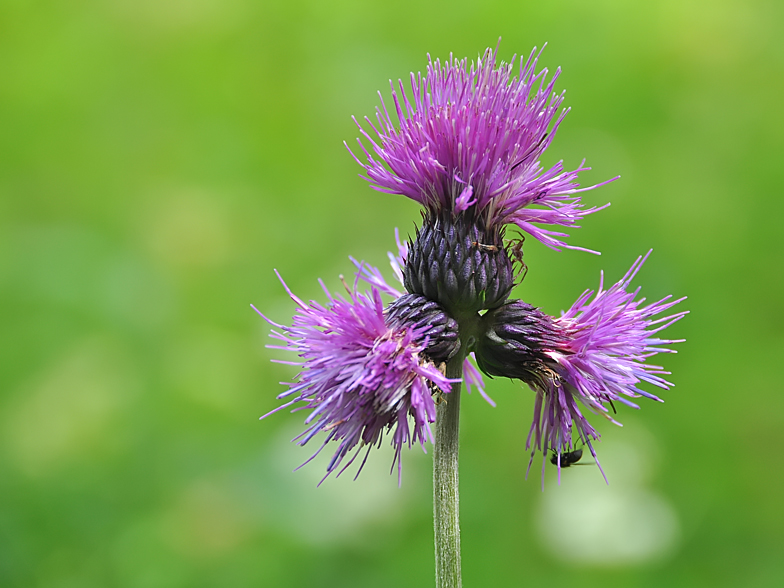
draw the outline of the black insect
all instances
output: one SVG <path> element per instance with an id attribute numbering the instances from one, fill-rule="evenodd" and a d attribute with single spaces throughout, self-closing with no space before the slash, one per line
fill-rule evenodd
<path id="1" fill-rule="evenodd" d="M 569 467 L 576 464 L 582 458 L 583 450 L 581 449 L 576 449 L 569 452 L 560 453 L 560 467 L 563 468 Z M 550 460 L 553 465 L 558 465 L 558 455 L 555 451 Z M 577 464 L 580 465 L 589 465 L 587 464 Z"/>

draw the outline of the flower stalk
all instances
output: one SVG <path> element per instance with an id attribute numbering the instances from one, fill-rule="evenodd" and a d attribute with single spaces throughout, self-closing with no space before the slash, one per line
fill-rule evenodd
<path id="1" fill-rule="evenodd" d="M 445 396 L 437 408 L 433 469 L 434 525 L 436 572 L 436 588 L 458 588 L 462 586 L 461 571 L 459 508 L 459 420 L 462 368 L 465 353 L 459 353 L 447 363 L 446 376 L 453 380 L 451 392 Z"/>

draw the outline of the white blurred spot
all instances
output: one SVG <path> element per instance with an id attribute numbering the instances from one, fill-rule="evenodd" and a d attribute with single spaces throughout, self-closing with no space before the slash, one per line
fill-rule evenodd
<path id="1" fill-rule="evenodd" d="M 632 565 L 662 558 L 672 551 L 679 537 L 679 522 L 675 511 L 666 498 L 645 487 L 655 462 L 641 447 L 629 444 L 623 445 L 615 441 L 611 444 L 602 444 L 599 457 L 611 483 L 607 486 L 595 466 L 572 467 L 562 471 L 562 482 L 558 487 L 554 476 L 549 476 L 538 515 L 537 526 L 544 544 L 555 557 L 574 565 L 590 565 L 608 567 Z"/>
<path id="2" fill-rule="evenodd" d="M 274 526 L 280 531 L 292 534 L 305 543 L 320 544 L 350 543 L 361 540 L 361 530 L 392 524 L 401 517 L 404 510 L 411 507 L 411 498 L 423 484 L 429 483 L 420 473 L 429 471 L 430 456 L 424 456 L 427 466 L 410 459 L 412 453 L 423 453 L 419 447 L 404 451 L 403 487 L 398 487 L 397 470 L 390 476 L 393 451 L 386 438 L 380 448 L 374 447 L 358 479 L 353 480 L 362 457 L 337 479 L 332 475 L 317 488 L 326 471 L 326 465 L 334 452 L 334 446 L 327 446 L 320 456 L 297 471 L 292 472 L 318 448 L 318 436 L 305 449 L 289 441 L 305 427 L 300 426 L 285 429 L 283 433 L 269 444 L 269 460 L 265 467 L 262 487 L 247 497 L 255 502 L 257 514 L 264 524 Z"/>

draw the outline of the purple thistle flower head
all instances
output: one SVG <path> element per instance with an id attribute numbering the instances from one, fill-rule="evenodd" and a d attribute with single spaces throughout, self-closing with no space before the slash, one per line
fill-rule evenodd
<path id="1" fill-rule="evenodd" d="M 431 424 L 436 416 L 434 394 L 451 392 L 451 381 L 425 352 L 431 340 L 431 326 L 407 325 L 403 320 L 388 324 L 379 292 L 374 288 L 367 294 L 350 291 L 348 299 L 332 294 L 324 287 L 329 302 L 326 307 L 314 302 L 306 304 L 292 293 L 284 283 L 287 292 L 298 307 L 291 326 L 279 325 L 263 317 L 275 327 L 272 336 L 284 343 L 273 347 L 295 352 L 302 360 L 297 362 L 281 362 L 302 367 L 297 382 L 277 398 L 288 400 L 268 415 L 300 402 L 312 411 L 305 420 L 307 428 L 297 439 L 303 446 L 321 432 L 326 435 L 316 455 L 330 442 L 337 442 L 337 448 L 327 468 L 327 476 L 339 468 L 347 455 L 357 448 L 338 474 L 347 468 L 360 453 L 359 448 L 367 447 L 360 471 L 371 448 L 379 444 L 384 434 L 390 430 L 395 451 L 393 466 L 397 463 L 400 476 L 400 454 L 404 446 L 432 440 Z"/>
<path id="2" fill-rule="evenodd" d="M 683 340 L 662 339 L 657 334 L 686 315 L 688 310 L 654 319 L 683 300 L 668 296 L 652 304 L 644 305 L 645 299 L 635 300 L 640 289 L 628 291 L 631 281 L 647 259 L 649 254 L 638 258 L 624 277 L 605 291 L 602 278 L 597 292 L 585 291 L 565 314 L 555 319 L 518 299 L 486 314 L 486 331 L 477 344 L 477 363 L 488 374 L 522 379 L 536 391 L 534 416 L 526 447 L 540 450 L 546 456 L 551 449 L 558 457 L 560 481 L 560 456 L 576 447 L 577 440 L 588 446 L 595 460 L 597 455 L 590 440 L 598 440 L 600 435 L 584 416 L 581 405 L 617 424 L 609 412 L 615 401 L 639 409 L 631 399 L 641 397 L 661 401 L 658 397 L 640 388 L 642 381 L 666 390 L 673 385 L 661 376 L 668 374 L 662 367 L 646 363 L 649 358 L 659 353 L 675 353 L 666 346 Z M 576 429 L 577 439 L 573 439 L 572 426 Z"/>
<path id="3" fill-rule="evenodd" d="M 397 466 L 400 480 L 402 448 L 433 439 L 430 425 L 436 418 L 435 399 L 451 390 L 452 381 L 445 376 L 445 363 L 459 351 L 461 346 L 457 323 L 437 303 L 415 294 L 404 294 L 390 286 L 377 268 L 351 258 L 357 270 L 353 291 L 347 287 L 348 298 L 332 294 L 322 285 L 328 300 L 326 306 L 312 301 L 307 304 L 293 294 L 282 279 L 283 286 L 297 306 L 292 326 L 278 325 L 253 307 L 273 328 L 271 337 L 283 343 L 269 347 L 295 352 L 301 361 L 278 361 L 301 368 L 295 383 L 284 383 L 289 388 L 277 397 L 286 402 L 263 417 L 300 403 L 294 410 L 310 409 L 305 431 L 294 440 L 303 446 L 320 433 L 325 434 L 322 444 L 309 461 L 330 443 L 337 445 L 324 478 L 337 470 L 337 476 L 354 462 L 363 447 L 367 447 L 357 473 L 361 471 L 371 449 L 381 443 L 386 433 L 391 433 L 395 452 L 392 467 Z M 485 394 L 483 377 L 471 363 L 472 353 L 463 361 L 464 379 L 469 394 L 473 386 L 494 407 L 494 402 Z M 395 232 L 399 252 L 389 254 L 391 267 L 401 286 L 407 248 Z M 360 280 L 371 286 L 367 294 L 356 291 Z M 390 295 L 394 300 L 384 308 L 380 293 Z"/>
<path id="4" fill-rule="evenodd" d="M 562 241 L 567 235 L 538 225 L 576 226 L 582 217 L 601 208 L 583 208 L 579 193 L 596 187 L 580 188 L 576 180 L 579 172 L 589 169 L 581 165 L 573 171 L 565 171 L 562 162 L 545 171 L 539 159 L 552 140 L 567 111 L 559 110 L 564 97 L 554 89 L 560 69 L 547 81 L 548 69 L 536 70 L 539 55 L 535 49 L 516 69 L 513 63 L 497 63 L 497 51 L 488 50 L 474 63 L 452 57 L 445 63 L 430 58 L 426 74 L 411 74 L 409 99 L 402 81 L 391 88 L 397 127 L 382 97 L 376 123 L 364 118 L 375 138 L 357 121 L 361 133 L 371 144 L 371 151 L 358 139 L 365 161 L 352 154 L 365 171 L 365 178 L 379 191 L 406 196 L 422 204 L 433 219 L 448 213 L 454 216 L 464 213 L 483 231 L 493 232 L 505 224 L 513 224 L 552 248 L 580 249 Z"/>

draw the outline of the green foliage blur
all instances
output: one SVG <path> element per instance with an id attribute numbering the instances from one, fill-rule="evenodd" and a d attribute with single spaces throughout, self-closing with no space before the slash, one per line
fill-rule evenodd
<path id="1" fill-rule="evenodd" d="M 584 186 L 621 174 L 620 180 L 584 196 L 589 205 L 613 204 L 587 220 L 569 241 L 604 253 L 553 252 L 528 239 L 525 256 L 531 271 L 515 295 L 556 314 L 605 274 L 613 282 L 649 247 L 654 253 L 635 281 L 648 299 L 687 294 L 691 314 L 669 333 L 689 340 L 663 361 L 676 385 L 661 404 L 643 402 L 640 412 L 618 406 L 623 429 L 602 422 L 599 454 L 611 485 L 606 487 L 595 467 L 565 469 L 560 487 L 549 465 L 542 493 L 539 458 L 525 480 L 533 393 L 514 382 L 488 381 L 495 410 L 474 393 L 463 401 L 461 470 L 464 585 L 469 586 L 784 586 L 783 408 L 779 358 L 784 354 L 783 176 L 784 4 L 770 0 L 415 2 L 196 0 L 6 1 L 0 7 L 0 587 L 380 587 L 433 585 L 430 458 L 417 449 L 405 454 L 402 488 L 398 488 L 387 445 L 372 455 L 367 469 L 355 483 L 352 472 L 318 486 L 325 460 L 291 471 L 315 451 L 288 442 L 302 429 L 303 413 L 282 412 L 260 422 L 295 371 L 269 361 L 285 355 L 267 348 L 269 327 L 250 309 L 252 302 L 276 321 L 289 321 L 294 308 L 272 271 L 276 267 L 299 296 L 324 301 L 317 277 L 339 290 L 338 274 L 351 274 L 350 254 L 384 268 L 396 226 L 408 235 L 420 217 L 414 202 L 371 191 L 342 143 L 358 136 L 351 116 L 371 115 L 390 81 L 425 69 L 426 54 L 475 58 L 501 36 L 500 56 L 505 60 L 548 42 L 540 64 L 561 68 L 569 113 L 544 163 L 591 164 Z"/>

